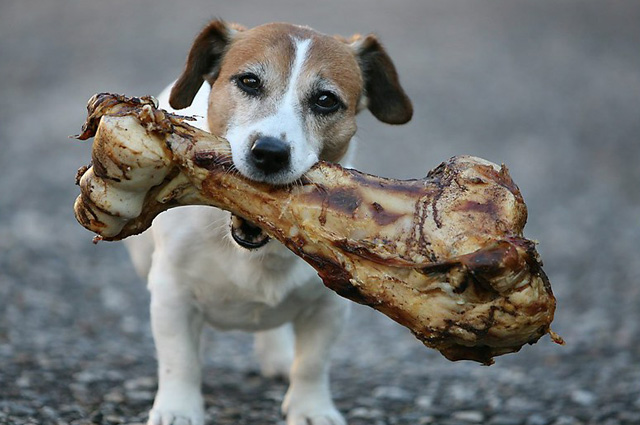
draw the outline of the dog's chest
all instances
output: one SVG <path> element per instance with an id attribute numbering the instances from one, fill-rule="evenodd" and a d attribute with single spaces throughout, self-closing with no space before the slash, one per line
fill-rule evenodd
<path id="1" fill-rule="evenodd" d="M 258 331 L 273 328 L 288 322 L 292 321 L 295 317 L 305 307 L 295 297 L 291 296 L 276 306 L 271 306 L 263 302 L 255 302 L 244 300 L 228 300 L 222 299 L 212 302 L 208 300 L 203 303 L 202 300 L 197 300 L 203 310 L 205 320 L 212 326 L 219 329 L 232 330 Z"/>
<path id="2" fill-rule="evenodd" d="M 236 329 L 253 331 L 271 328 L 292 320 L 297 315 L 327 291 L 313 270 L 299 259 L 291 255 L 286 269 L 279 271 L 267 270 L 259 265 L 258 258 L 244 258 L 232 259 L 226 256 L 218 256 L 216 261 L 200 261 L 198 265 L 190 269 L 196 272 L 183 282 L 188 285 L 194 301 L 212 326 L 223 329 Z M 203 280 L 203 276 L 215 277 Z M 228 266 L 223 270 L 222 265 Z"/>
<path id="3" fill-rule="evenodd" d="M 223 282 L 219 280 L 208 285 L 201 284 L 192 288 L 195 302 L 204 314 L 206 321 L 214 327 L 222 329 L 235 329 L 251 331 L 263 330 L 279 326 L 292 320 L 305 309 L 326 290 L 319 281 L 312 279 L 294 286 L 283 281 L 283 288 L 258 288 L 253 285 L 243 285 L 236 282 Z M 260 282 L 267 287 L 274 282 Z"/>

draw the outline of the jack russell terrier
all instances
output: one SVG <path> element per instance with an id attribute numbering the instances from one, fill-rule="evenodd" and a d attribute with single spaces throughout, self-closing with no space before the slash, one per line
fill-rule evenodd
<path id="1" fill-rule="evenodd" d="M 348 302 L 323 286 L 314 270 L 261 230 L 241 218 L 211 207 L 183 207 L 166 212 L 158 217 L 149 231 L 126 242 L 136 269 L 147 280 L 151 296 L 151 324 L 158 355 L 158 390 L 149 418 L 149 425 L 202 425 L 205 418 L 201 385 L 200 334 L 205 322 L 219 329 L 235 329 L 257 332 L 255 344 L 262 373 L 266 376 L 288 376 L 290 384 L 282 406 L 288 425 L 342 425 L 347 423 L 332 402 L 328 376 L 330 351 L 348 314 Z M 393 63 L 374 35 L 345 39 L 324 35 L 306 27 L 280 23 L 269 24 L 250 29 L 216 20 L 208 24 L 193 42 L 182 76 L 159 96 L 160 105 L 165 109 L 199 117 L 194 125 L 228 139 L 235 171 L 247 178 L 276 185 L 293 184 L 318 161 L 343 161 L 356 128 L 356 113 L 367 107 L 381 122 L 403 125 L 412 117 L 412 105 L 399 82 Z"/>

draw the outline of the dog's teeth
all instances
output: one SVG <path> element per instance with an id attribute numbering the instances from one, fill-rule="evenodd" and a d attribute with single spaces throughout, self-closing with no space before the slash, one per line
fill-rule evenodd
<path id="1" fill-rule="evenodd" d="M 231 215 L 231 233 L 235 241 L 241 246 L 248 249 L 253 249 L 258 248 L 266 244 L 270 238 L 259 228 L 249 223 L 245 220 L 235 215 Z"/>

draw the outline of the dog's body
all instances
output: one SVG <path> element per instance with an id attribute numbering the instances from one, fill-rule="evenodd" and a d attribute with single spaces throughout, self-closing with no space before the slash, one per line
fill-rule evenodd
<path id="1" fill-rule="evenodd" d="M 313 270 L 278 243 L 241 218 L 213 208 L 193 207 L 170 210 L 157 218 L 150 231 L 127 242 L 139 274 L 146 277 L 151 294 L 151 322 L 158 353 L 159 388 L 148 423 L 155 425 L 201 425 L 204 419 L 199 352 L 200 334 L 204 321 L 219 329 L 237 329 L 258 332 L 255 343 L 263 374 L 289 376 L 291 382 L 282 407 L 289 425 L 331 425 L 346 423 L 331 401 L 328 379 L 329 352 L 347 315 L 348 303 L 324 287 Z M 399 84 L 393 64 L 373 35 L 348 41 L 326 36 L 309 29 L 286 24 L 270 24 L 246 30 L 214 20 L 197 36 L 180 79 L 159 97 L 161 107 L 200 117 L 195 125 L 229 139 L 234 166 L 245 177 L 274 184 L 292 184 L 318 160 L 338 161 L 343 160 L 356 129 L 355 114 L 366 106 L 382 121 L 397 124 L 409 121 L 413 109 Z"/>

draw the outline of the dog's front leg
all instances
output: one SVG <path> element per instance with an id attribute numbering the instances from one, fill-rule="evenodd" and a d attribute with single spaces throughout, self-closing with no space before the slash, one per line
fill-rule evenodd
<path id="1" fill-rule="evenodd" d="M 151 321 L 158 359 L 158 390 L 153 407 L 149 414 L 149 425 L 204 425 L 204 408 L 201 390 L 201 364 L 199 348 L 203 321 L 203 315 L 194 305 L 189 295 L 169 268 L 159 261 L 154 263 L 149 276 L 149 288 L 151 292 Z"/>
<path id="2" fill-rule="evenodd" d="M 345 420 L 335 407 L 332 400 L 329 385 L 329 364 L 330 352 L 347 317 L 349 307 L 348 302 L 331 292 L 326 292 L 311 309 L 306 311 L 296 318 L 294 322 L 295 342 L 295 356 L 290 376 L 290 385 L 283 403 L 283 411 L 287 416 L 287 425 L 346 425 Z"/>

